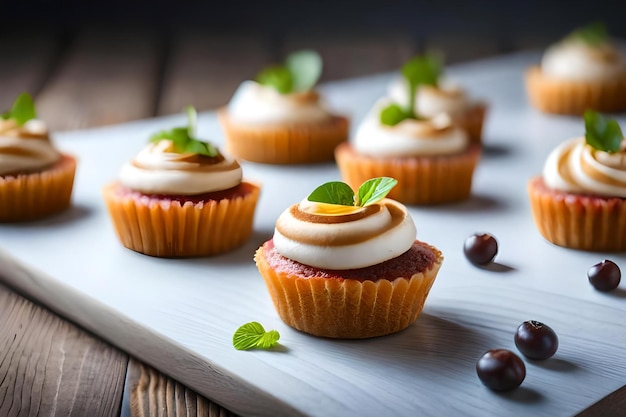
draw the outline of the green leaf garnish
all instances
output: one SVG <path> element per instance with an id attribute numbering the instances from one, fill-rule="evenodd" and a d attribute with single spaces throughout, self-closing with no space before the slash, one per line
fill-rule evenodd
<path id="1" fill-rule="evenodd" d="M 391 104 L 382 109 L 380 116 L 380 122 L 384 125 L 390 126 L 394 126 L 402 121 L 407 119 L 414 118 L 414 116 L 397 104 Z"/>
<path id="2" fill-rule="evenodd" d="M 246 350 L 254 348 L 263 349 L 269 349 L 276 346 L 280 337 L 279 332 L 275 330 L 265 331 L 264 327 L 259 322 L 250 322 L 239 327 L 235 332 L 233 336 L 233 346 L 238 350 Z"/>
<path id="3" fill-rule="evenodd" d="M 18 126 L 22 126 L 28 121 L 32 119 L 36 118 L 36 112 L 33 100 L 31 95 L 27 93 L 21 93 L 17 98 L 13 104 L 11 110 L 8 111 L 2 114 L 2 118 L 6 120 L 9 119 L 15 120 Z"/>
<path id="4" fill-rule="evenodd" d="M 178 153 L 192 153 L 212 157 L 218 156 L 219 152 L 217 148 L 211 144 L 195 139 L 197 127 L 197 113 L 194 107 L 188 106 L 186 110 L 188 121 L 187 127 L 177 127 L 170 130 L 163 130 L 151 135 L 150 142 L 157 143 L 163 140 L 168 140 L 172 141 L 174 147 L 174 151 Z"/>
<path id="5" fill-rule="evenodd" d="M 310 201 L 317 202 L 350 206 L 355 205 L 354 196 L 354 192 L 348 184 L 338 181 L 328 182 L 317 187 L 307 198 Z"/>
<path id="6" fill-rule="evenodd" d="M 435 53 L 414 57 L 402 66 L 401 72 L 408 85 L 408 105 L 406 109 L 396 104 L 390 105 L 381 110 L 380 120 L 383 125 L 394 126 L 402 121 L 406 119 L 417 119 L 415 112 L 415 98 L 417 90 L 420 85 L 430 85 L 437 86 L 440 75 L 442 71 L 442 65 L 441 58 Z"/>
<path id="7" fill-rule="evenodd" d="M 372 179 L 365 182 L 359 187 L 356 204 L 358 206 L 365 206 L 373 204 L 383 199 L 398 182 L 396 179 L 388 177 L 381 177 Z"/>
<path id="8" fill-rule="evenodd" d="M 293 78 L 291 72 L 286 67 L 280 66 L 272 66 L 262 70 L 256 77 L 256 81 L 263 85 L 275 88 L 280 94 L 286 94 L 293 91 Z"/>
<path id="9" fill-rule="evenodd" d="M 586 26 L 575 30 L 566 37 L 566 39 L 574 40 L 578 40 L 588 44 L 592 46 L 597 46 L 607 42 L 608 38 L 608 33 L 606 27 L 602 22 L 597 21 L 591 23 Z"/>
<path id="10" fill-rule="evenodd" d="M 318 81 L 321 75 L 323 66 L 321 57 L 315 51 L 309 50 L 302 50 L 290 54 L 287 57 L 284 65 L 273 65 L 262 70 L 254 79 L 262 85 L 273 87 L 281 94 L 287 94 L 293 92 L 298 92 L 307 91 L 313 88 Z"/>
<path id="11" fill-rule="evenodd" d="M 623 134 L 619 125 L 615 120 L 607 118 L 596 112 L 588 109 L 584 114 L 585 126 L 586 133 L 585 134 L 586 143 L 595 149 L 611 153 L 620 152 L 621 144 L 624 138 Z"/>
<path id="12" fill-rule="evenodd" d="M 358 206 L 362 207 L 373 204 L 383 199 L 397 183 L 397 180 L 387 177 L 378 177 L 364 182 L 359 188 L 356 198 L 353 190 L 348 184 L 338 181 L 328 182 L 317 187 L 307 198 L 309 201 L 347 206 Z"/>

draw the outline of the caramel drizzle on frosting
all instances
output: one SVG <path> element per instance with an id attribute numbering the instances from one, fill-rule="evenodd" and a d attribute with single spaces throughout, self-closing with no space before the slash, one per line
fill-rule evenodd
<path id="1" fill-rule="evenodd" d="M 388 209 L 391 216 L 391 221 L 384 228 L 369 232 L 361 232 L 347 233 L 339 235 L 333 235 L 332 238 L 326 238 L 315 236 L 311 236 L 297 230 L 289 232 L 283 227 L 280 222 L 276 222 L 276 228 L 281 234 L 290 239 L 305 244 L 320 246 L 341 246 L 355 244 L 367 241 L 396 227 L 402 222 L 407 215 L 407 213 L 395 204 L 387 203 L 379 203 L 377 204 L 365 207 L 365 210 L 345 215 L 333 216 L 322 216 L 301 211 L 298 204 L 291 206 L 290 211 L 294 217 L 300 220 L 324 225 L 345 223 L 362 219 L 366 217 L 377 213 L 383 209 L 383 205 Z"/>
<path id="2" fill-rule="evenodd" d="M 184 154 L 179 158 L 170 159 L 170 162 L 181 162 L 186 164 L 184 167 L 178 166 L 169 169 L 174 170 L 192 172 L 221 172 L 234 170 L 240 167 L 239 163 L 233 159 L 228 165 L 220 165 L 221 162 L 225 161 L 225 159 L 220 153 L 217 157 L 212 157 L 196 154 Z M 153 168 L 146 166 L 135 160 L 130 163 L 137 168 L 145 170 L 152 170 Z M 160 168 L 157 170 L 167 170 L 167 168 Z"/>
<path id="3" fill-rule="evenodd" d="M 597 170 L 586 161 L 584 157 L 583 158 L 581 154 L 580 162 L 581 168 L 584 173 L 596 181 L 606 184 L 621 187 L 626 187 L 626 182 L 620 181 L 607 175 L 602 173 Z M 593 150 L 591 154 L 594 159 L 596 159 L 595 155 L 597 151 Z"/>

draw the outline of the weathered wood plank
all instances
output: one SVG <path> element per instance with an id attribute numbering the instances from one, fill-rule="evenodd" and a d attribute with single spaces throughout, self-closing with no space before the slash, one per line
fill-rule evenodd
<path id="1" fill-rule="evenodd" d="M 60 43 L 53 33 L 12 33 L 0 37 L 0 51 L 2 51 L 2 58 L 0 66 L 0 111 L 7 109 L 12 103 L 17 95 L 23 92 L 28 92 L 32 95 L 36 95 L 47 78 L 56 57 L 60 50 Z"/>
<path id="2" fill-rule="evenodd" d="M 129 380 L 131 400 L 131 417 L 236 417 L 236 415 L 215 403 L 199 395 L 175 381 L 164 376 L 153 369 L 131 358 L 129 365 Z"/>
<path id="3" fill-rule="evenodd" d="M 93 31 L 81 33 L 72 44 L 56 72 L 44 88 L 37 100 L 37 105 L 41 118 L 45 120 L 53 130 L 65 130 L 119 123 L 154 116 L 158 84 L 159 64 L 159 54 L 157 38 L 148 33 L 113 31 L 103 32 Z"/>
<path id="4" fill-rule="evenodd" d="M 181 33 L 173 39 L 164 79 L 161 97 L 158 107 L 158 114 L 170 114 L 180 112 L 184 106 L 191 104 L 199 110 L 214 109 L 227 103 L 238 85 L 244 80 L 252 78 L 264 66 L 271 62 L 271 55 L 269 39 L 257 36 L 233 35 L 221 36 L 196 32 L 192 33 Z"/>
<path id="5" fill-rule="evenodd" d="M 590 407 L 575 416 L 576 417 L 623 417 L 626 413 L 626 385 L 610 394 Z"/>
<path id="6" fill-rule="evenodd" d="M 0 415 L 4 417 L 31 416 L 90 416 L 115 417 L 119 416 L 127 359 L 126 355 L 20 296 L 0 284 L 0 380 Z"/>
<path id="7" fill-rule="evenodd" d="M 398 34 L 321 34 L 319 35 L 309 35 L 291 36 L 285 39 L 281 48 L 281 55 L 284 56 L 288 53 L 300 49 L 313 49 L 319 52 L 324 62 L 324 70 L 321 81 L 326 81 L 361 76 L 388 71 L 396 70 L 417 51 L 416 45 L 410 35 Z"/>

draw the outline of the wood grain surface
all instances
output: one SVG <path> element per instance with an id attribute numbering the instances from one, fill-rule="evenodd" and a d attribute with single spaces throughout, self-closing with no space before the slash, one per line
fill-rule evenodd
<path id="1" fill-rule="evenodd" d="M 0 314 L 2 325 L 0 336 L 0 415 L 4 417 L 31 416 L 91 416 L 114 417 L 119 415 L 127 361 L 125 354 L 105 343 L 0 285 Z"/>

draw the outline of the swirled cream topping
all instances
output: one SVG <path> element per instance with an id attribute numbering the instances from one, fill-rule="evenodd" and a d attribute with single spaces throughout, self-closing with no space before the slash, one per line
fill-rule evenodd
<path id="1" fill-rule="evenodd" d="M 612 197 L 626 198 L 626 140 L 622 141 L 622 146 L 620 151 L 612 154 L 597 150 L 586 144 L 584 138 L 575 138 L 561 144 L 549 154 L 544 167 L 543 176 L 545 184 L 550 188 L 568 192 L 598 195 Z"/>
<path id="2" fill-rule="evenodd" d="M 150 143 L 131 161 L 124 165 L 119 175 L 119 182 L 128 188 L 148 194 L 185 195 L 195 195 L 228 189 L 236 186 L 242 181 L 242 171 L 238 162 L 230 157 L 219 155 L 215 157 L 209 157 L 193 153 L 177 153 L 173 151 L 173 143 L 169 140 L 162 140 L 156 143 Z"/>
<path id="3" fill-rule="evenodd" d="M 277 251 L 285 257 L 303 264 L 319 268 L 341 270 L 361 268 L 377 264 L 401 255 L 411 247 L 416 237 L 416 227 L 405 206 L 393 200 L 384 199 L 377 203 L 365 207 L 345 206 L 313 202 L 306 200 L 294 205 L 284 211 L 277 220 L 273 239 Z"/>
<path id="4" fill-rule="evenodd" d="M 235 122 L 250 124 L 299 123 L 307 123 L 323 121 L 329 119 L 331 115 L 323 103 L 318 93 L 314 91 L 298 92 L 282 94 L 271 87 L 262 85 L 254 81 L 249 80 L 242 83 L 237 89 L 228 105 L 229 117 Z"/>
<path id="5" fill-rule="evenodd" d="M 360 153 L 366 155 L 386 157 L 396 157 L 431 155 L 443 155 L 461 153 L 468 145 L 467 134 L 462 130 L 452 125 L 450 117 L 445 114 L 440 114 L 430 119 L 423 120 L 407 119 L 394 126 L 387 126 L 380 122 L 380 110 L 391 102 L 387 100 L 381 100 L 359 127 L 352 142 L 353 147 Z"/>
<path id="6" fill-rule="evenodd" d="M 595 46 L 579 41 L 567 40 L 558 43 L 547 49 L 542 57 L 541 66 L 543 74 L 552 77 L 571 80 L 586 81 L 602 80 L 618 76 L 626 76 L 626 57 L 621 51 L 609 43 Z"/>
<path id="7" fill-rule="evenodd" d="M 422 117 L 431 118 L 441 113 L 445 113 L 450 115 L 455 116 L 465 111 L 469 107 L 470 103 L 466 94 L 461 87 L 450 82 L 442 80 L 439 87 L 424 85 L 420 86 L 417 90 L 415 100 L 415 105 L 416 113 Z M 393 101 L 399 103 L 404 106 L 408 105 L 409 96 L 408 91 L 408 86 L 406 80 L 402 78 L 391 84 L 389 88 L 389 95 Z"/>
<path id="8" fill-rule="evenodd" d="M 18 126 L 14 120 L 0 120 L 0 175 L 4 175 L 36 172 L 47 168 L 57 162 L 61 155 L 53 146 L 49 139 L 49 135 L 45 123 L 39 120 L 33 119 L 28 121 L 22 126 Z"/>

